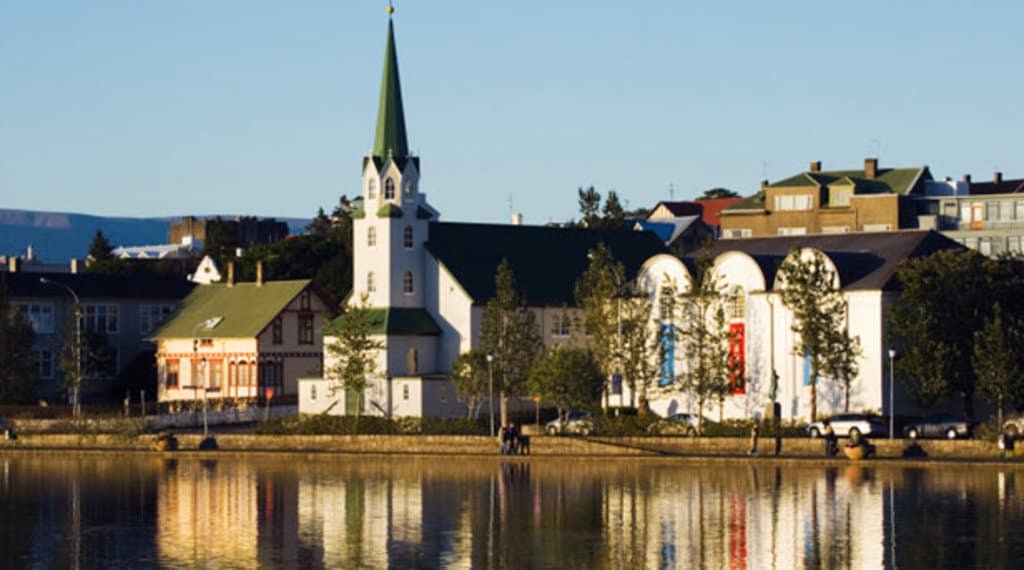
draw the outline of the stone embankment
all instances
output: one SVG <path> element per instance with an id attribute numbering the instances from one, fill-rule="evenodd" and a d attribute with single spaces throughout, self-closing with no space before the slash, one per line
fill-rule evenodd
<path id="1" fill-rule="evenodd" d="M 219 452 L 277 452 L 360 454 L 483 455 L 497 455 L 497 445 L 493 438 L 482 436 L 403 435 L 365 435 L 349 436 L 218 434 L 216 438 Z M 596 437 L 591 438 L 534 436 L 531 443 L 532 456 L 595 457 L 746 457 L 750 443 L 748 438 Z M 12 441 L 0 441 L 0 451 L 12 450 L 152 451 L 156 435 L 78 434 L 25 434 Z M 1000 452 L 995 443 L 975 440 L 959 441 L 933 440 L 915 442 L 910 440 L 875 440 L 876 458 L 886 459 L 990 461 L 1000 459 Z M 806 438 L 782 439 L 778 458 L 823 459 L 823 441 Z M 198 450 L 202 435 L 181 433 L 177 437 L 181 453 Z M 758 458 L 776 457 L 774 439 L 761 439 L 758 448 Z M 1016 456 L 1024 458 L 1024 451 Z"/>

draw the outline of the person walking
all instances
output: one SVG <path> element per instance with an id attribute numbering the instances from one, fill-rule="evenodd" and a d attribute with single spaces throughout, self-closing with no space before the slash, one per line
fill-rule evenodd
<path id="1" fill-rule="evenodd" d="M 823 423 L 824 429 L 825 451 L 826 458 L 835 456 L 838 450 L 837 443 L 837 439 L 833 428 L 828 420 L 824 420 Z"/>
<path id="2" fill-rule="evenodd" d="M 750 447 L 748 451 L 748 456 L 756 456 L 757 452 L 759 433 L 759 426 L 756 422 L 752 425 L 751 432 Z"/>

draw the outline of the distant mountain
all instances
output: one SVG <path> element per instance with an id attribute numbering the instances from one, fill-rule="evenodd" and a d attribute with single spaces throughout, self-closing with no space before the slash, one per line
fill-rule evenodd
<path id="1" fill-rule="evenodd" d="M 28 246 L 32 246 L 34 256 L 48 263 L 62 263 L 74 258 L 84 258 L 97 228 L 101 229 L 114 247 L 150 245 L 167 243 L 170 224 L 183 216 L 144 218 L 109 217 L 67 213 L 22 210 L 0 209 L 0 255 L 24 255 Z M 302 233 L 311 220 L 296 218 L 276 218 L 289 224 L 290 233 Z M 234 219 L 234 215 L 221 215 L 226 219 Z M 213 218 L 213 215 L 199 215 L 200 218 Z"/>

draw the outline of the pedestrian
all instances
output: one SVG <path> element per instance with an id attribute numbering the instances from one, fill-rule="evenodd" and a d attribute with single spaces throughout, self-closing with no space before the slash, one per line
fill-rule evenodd
<path id="1" fill-rule="evenodd" d="M 826 458 L 835 456 L 838 451 L 836 437 L 834 430 L 828 420 L 824 420 L 823 423 L 824 429 L 825 451 Z"/>
<path id="2" fill-rule="evenodd" d="M 752 426 L 751 431 L 750 448 L 748 452 L 748 456 L 757 456 L 757 451 L 759 432 L 759 426 L 756 421 Z"/>
<path id="3" fill-rule="evenodd" d="M 499 455 L 506 455 L 506 446 L 507 438 L 506 431 L 507 431 L 506 427 L 503 423 L 499 429 L 498 435 L 499 449 Z"/>

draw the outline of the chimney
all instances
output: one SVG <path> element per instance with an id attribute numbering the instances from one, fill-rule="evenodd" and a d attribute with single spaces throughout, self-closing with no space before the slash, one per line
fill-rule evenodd
<path id="1" fill-rule="evenodd" d="M 963 181 L 968 184 L 972 183 L 971 182 L 971 175 L 969 174 L 965 174 L 963 177 Z"/>
<path id="2" fill-rule="evenodd" d="M 81 265 L 81 261 L 77 259 L 70 259 L 70 274 L 76 274 L 80 273 L 82 269 Z"/>
<path id="3" fill-rule="evenodd" d="M 868 179 L 876 179 L 878 172 L 878 158 L 866 158 L 864 162 L 864 167 L 865 177 Z"/>
<path id="4" fill-rule="evenodd" d="M 233 261 L 229 261 L 227 264 L 227 274 L 226 287 L 233 287 L 235 279 L 235 270 Z"/>
<path id="5" fill-rule="evenodd" d="M 769 183 L 768 179 L 762 179 L 760 182 L 760 186 L 762 191 L 765 190 Z"/>
<path id="6" fill-rule="evenodd" d="M 262 261 L 256 261 L 256 286 L 263 286 L 263 265 Z"/>
<path id="7" fill-rule="evenodd" d="M 820 161 L 812 161 L 810 164 L 810 172 L 821 172 L 822 162 Z"/>
<path id="8" fill-rule="evenodd" d="M 12 256 L 8 258 L 8 271 L 11 273 L 15 273 L 21 270 L 21 259 L 16 256 Z"/>
<path id="9" fill-rule="evenodd" d="M 522 213 L 513 213 L 511 221 L 512 221 L 512 225 L 516 225 L 517 226 L 522 225 L 523 220 L 523 216 Z"/>
<path id="10" fill-rule="evenodd" d="M 993 180 L 995 184 L 1001 184 L 1003 180 L 1002 172 L 997 171 L 994 174 Z"/>

